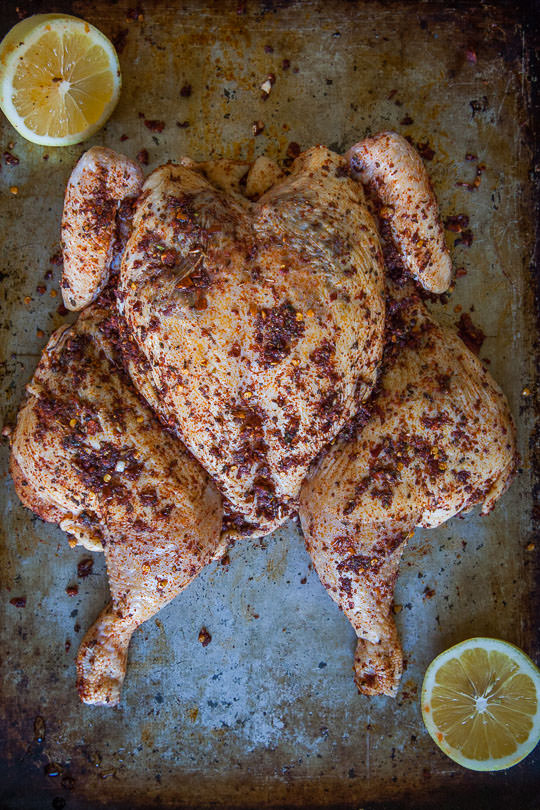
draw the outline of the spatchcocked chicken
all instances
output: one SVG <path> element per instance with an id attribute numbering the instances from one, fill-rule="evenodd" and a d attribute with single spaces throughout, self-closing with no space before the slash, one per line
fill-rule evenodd
<path id="1" fill-rule="evenodd" d="M 355 145 L 344 158 L 319 145 L 298 156 L 288 176 L 265 157 L 251 164 L 228 161 L 197 163 L 187 159 L 160 167 L 143 182 L 139 168 L 125 157 L 94 147 L 77 163 L 67 187 L 62 228 L 64 253 L 63 298 L 68 309 L 84 309 L 75 325 L 52 336 L 22 406 L 12 441 L 12 472 L 21 500 L 43 518 L 59 523 L 79 543 L 105 550 L 113 600 L 87 634 L 78 656 L 79 691 L 85 703 L 117 703 L 133 629 L 183 589 L 234 537 L 266 534 L 299 511 L 307 547 L 322 581 L 349 618 L 359 638 L 354 671 L 359 690 L 367 694 L 395 694 L 401 671 L 401 649 L 391 614 L 393 588 L 405 540 L 417 525 L 434 526 L 479 502 L 488 510 L 510 481 L 515 467 L 514 429 L 502 393 L 457 336 L 436 326 L 421 303 L 411 280 L 402 288 L 386 278 L 378 221 L 407 275 L 433 294 L 443 292 L 450 284 L 451 268 L 433 190 L 420 157 L 407 142 L 390 132 Z"/>

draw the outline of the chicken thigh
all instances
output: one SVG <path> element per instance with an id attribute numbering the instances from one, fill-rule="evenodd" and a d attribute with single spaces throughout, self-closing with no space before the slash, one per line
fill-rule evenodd
<path id="1" fill-rule="evenodd" d="M 393 592 L 403 547 L 416 526 L 436 527 L 460 511 L 481 503 L 483 513 L 488 512 L 509 484 L 516 467 L 514 428 L 504 395 L 480 363 L 453 332 L 437 326 L 411 288 L 408 293 L 395 288 L 389 301 L 385 351 L 379 385 L 355 425 L 348 426 L 315 466 L 302 487 L 299 512 L 306 544 L 322 583 L 347 616 L 358 637 L 354 666 L 356 686 L 365 694 L 395 694 L 402 669 L 402 654 L 392 614 Z"/>
<path id="2" fill-rule="evenodd" d="M 72 544 L 80 543 L 92 550 L 104 550 L 112 600 L 86 634 L 77 657 L 78 686 L 81 699 L 86 703 L 113 704 L 118 701 L 125 672 L 128 647 L 132 632 L 184 589 L 206 564 L 222 552 L 220 536 L 222 517 L 221 498 L 212 481 L 176 438 L 166 432 L 150 409 L 140 401 L 122 367 L 121 354 L 125 353 L 132 365 L 142 363 L 132 345 L 118 331 L 115 311 L 103 297 L 81 314 L 74 327 L 58 329 L 51 338 L 27 391 L 27 398 L 20 411 L 12 442 L 11 470 L 20 500 L 42 518 L 57 523 L 72 536 Z"/>

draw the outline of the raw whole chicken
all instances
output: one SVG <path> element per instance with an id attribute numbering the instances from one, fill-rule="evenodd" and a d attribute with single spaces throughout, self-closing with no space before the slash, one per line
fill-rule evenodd
<path id="1" fill-rule="evenodd" d="M 55 521 L 86 546 L 104 545 L 113 601 L 86 636 L 78 658 L 79 688 L 83 701 L 115 703 L 119 696 L 132 631 L 178 592 L 235 537 L 267 534 L 299 510 L 307 546 L 322 580 L 350 618 L 359 638 L 355 678 L 361 691 L 394 694 L 401 669 L 401 652 L 390 613 L 393 586 L 404 539 L 417 525 L 434 525 L 477 502 L 491 505 L 509 481 L 515 465 L 513 426 L 500 392 L 456 336 L 438 329 L 413 293 L 391 289 L 387 314 L 387 285 L 377 217 L 381 220 L 407 275 L 431 293 L 443 292 L 450 283 L 451 267 L 432 187 L 420 158 L 407 142 L 390 132 L 357 144 L 342 157 L 319 145 L 298 156 L 287 176 L 264 156 L 251 164 L 229 161 L 196 163 L 187 158 L 158 168 L 144 182 L 138 165 L 108 149 L 94 147 L 79 160 L 67 187 L 62 227 L 64 255 L 63 296 L 67 308 L 83 311 L 73 329 L 53 336 L 33 379 L 13 437 L 12 471 L 21 500 L 44 519 Z M 439 474 L 428 453 L 426 433 L 437 436 Z M 86 453 L 98 471 L 86 480 Z M 118 397 L 126 403 L 127 413 L 115 419 Z M 137 476 L 129 478 L 128 460 L 137 458 Z M 400 319 L 399 339 L 392 343 L 397 311 Z M 87 434 L 94 421 L 99 432 Z"/>

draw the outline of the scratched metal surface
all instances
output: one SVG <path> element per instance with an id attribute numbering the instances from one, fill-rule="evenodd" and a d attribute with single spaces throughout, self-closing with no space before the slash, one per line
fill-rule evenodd
<path id="1" fill-rule="evenodd" d="M 392 128 L 434 148 L 429 166 L 444 215 L 468 213 L 475 242 L 453 248 L 455 265 L 466 269 L 448 303 L 433 305 L 442 322 L 454 323 L 461 306 L 487 334 L 481 354 L 508 396 L 518 427 L 523 471 L 493 513 L 482 520 L 474 513 L 433 531 L 417 531 L 403 559 L 395 600 L 407 667 L 398 699 L 359 697 L 351 679 L 354 633 L 317 580 L 294 523 L 261 542 L 236 545 L 228 566 L 212 565 L 171 605 L 134 635 L 122 704 L 114 710 L 81 706 L 75 690 L 74 658 L 80 638 L 106 600 L 107 586 L 102 558 L 96 554 L 92 576 L 78 581 L 79 595 L 70 599 L 65 588 L 77 582 L 77 562 L 88 554 L 69 548 L 60 530 L 37 520 L 19 504 L 7 472 L 7 446 L 2 447 L 3 532 L 1 558 L 3 637 L 1 804 L 5 808 L 296 807 L 454 807 L 516 805 L 532 807 L 532 791 L 539 778 L 538 753 L 508 772 L 487 775 L 469 773 L 442 756 L 422 727 L 418 693 L 427 663 L 442 649 L 473 634 L 506 638 L 537 656 L 534 585 L 535 550 L 526 550 L 531 541 L 531 401 L 520 394 L 534 385 L 532 284 L 529 275 L 532 240 L 526 42 L 520 26 L 501 7 L 446 9 L 436 3 L 249 3 L 228 8 L 193 2 L 141 3 L 142 18 L 128 19 L 126 1 L 55 5 L 85 17 L 111 36 L 127 31 L 121 61 L 125 83 L 120 104 L 107 126 L 88 144 L 57 150 L 29 145 L 1 120 L 0 146 L 19 157 L 19 164 L 1 166 L 2 419 L 9 424 L 50 332 L 65 320 L 57 311 L 59 270 L 48 261 L 57 250 L 63 190 L 71 167 L 85 147 L 98 142 L 135 156 L 142 147 L 149 151 L 150 167 L 186 154 L 198 159 L 221 155 L 251 158 L 262 151 L 282 160 L 291 140 L 304 147 L 321 142 L 340 151 L 370 132 Z M 487 165 L 479 189 L 470 193 L 455 182 L 474 178 L 475 164 L 464 159 L 471 152 Z M 2 2 L 0 19 L 5 30 L 16 21 L 15 4 Z M 270 71 L 277 76 L 269 100 L 261 101 L 259 87 Z M 139 114 L 166 122 L 162 134 L 149 132 Z M 203 624 L 213 640 L 205 649 L 196 639 Z M 35 717 L 44 718 L 45 738 L 36 740 Z M 254 138 L 251 123 L 262 119 L 265 133 Z M 16 608 L 9 600 L 26 595 L 26 608 Z M 179 91 L 190 83 L 189 98 Z"/>

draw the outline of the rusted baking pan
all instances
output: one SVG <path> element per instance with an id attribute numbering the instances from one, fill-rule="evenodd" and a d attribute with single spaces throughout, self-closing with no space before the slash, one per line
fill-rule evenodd
<path id="1" fill-rule="evenodd" d="M 473 513 L 432 530 L 418 530 L 404 555 L 396 594 L 397 616 L 407 667 L 397 699 L 358 696 L 351 674 L 355 635 L 312 571 L 297 524 L 292 522 L 262 541 L 237 543 L 227 565 L 213 564 L 174 602 L 134 635 L 122 703 L 113 709 L 83 706 L 75 690 L 74 657 L 82 635 L 106 600 L 107 586 L 102 557 L 96 554 L 87 576 L 77 576 L 78 564 L 91 554 L 68 546 L 62 531 L 37 519 L 19 503 L 7 472 L 8 445 L 2 446 L 2 736 L 0 805 L 11 810 L 106 808 L 330 808 L 509 807 L 532 808 L 539 779 L 539 752 L 505 773 L 482 774 L 465 771 L 436 749 L 422 724 L 418 695 L 425 669 L 437 652 L 473 634 L 495 636 L 514 642 L 534 657 L 538 652 L 538 546 L 533 539 L 533 454 L 536 319 L 531 261 L 533 249 L 531 42 L 519 4 L 396 2 L 231 2 L 104 2 L 19 3 L 28 12 L 59 9 L 87 18 L 117 43 L 125 82 L 119 106 L 105 128 L 86 144 L 54 150 L 24 142 L 2 117 L 0 147 L 18 160 L 3 159 L 0 180 L 2 419 L 12 424 L 22 394 L 51 331 L 67 320 L 59 295 L 59 227 L 64 187 L 75 160 L 90 144 L 104 144 L 134 157 L 145 148 L 149 170 L 171 158 L 252 157 L 264 153 L 281 161 L 298 148 L 321 143 L 341 152 L 367 134 L 393 128 L 421 146 L 445 217 L 463 214 L 470 218 L 466 233 L 449 233 L 457 279 L 453 293 L 431 307 L 441 322 L 467 328 L 468 318 L 485 335 L 479 353 L 507 395 L 517 424 L 522 466 L 515 483 L 487 518 Z M 17 21 L 16 2 L 0 2 L 2 34 Z M 266 100 L 259 89 L 270 73 L 276 76 Z M 210 631 L 211 643 L 203 647 L 197 640 L 202 626 Z M 158 133 L 144 122 L 164 122 Z"/>

